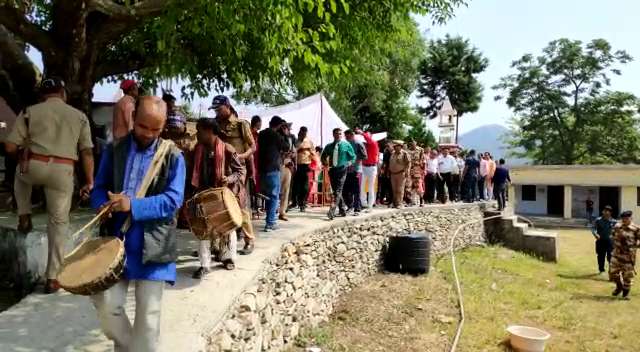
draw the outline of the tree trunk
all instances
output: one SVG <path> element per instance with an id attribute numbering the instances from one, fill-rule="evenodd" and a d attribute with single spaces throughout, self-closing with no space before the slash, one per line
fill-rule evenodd
<path id="1" fill-rule="evenodd" d="M 16 114 L 26 106 L 31 105 L 37 102 L 37 87 L 41 78 L 41 72 L 31 61 L 24 51 L 23 47 L 15 39 L 11 33 L 2 26 L 0 26 L 0 95 L 4 97 L 8 104 Z"/>

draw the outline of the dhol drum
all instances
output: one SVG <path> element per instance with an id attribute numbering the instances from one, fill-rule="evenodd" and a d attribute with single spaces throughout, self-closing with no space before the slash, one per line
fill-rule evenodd
<path id="1" fill-rule="evenodd" d="M 71 253 L 65 257 L 58 274 L 57 280 L 61 287 L 72 294 L 89 296 L 99 293 L 108 289 L 117 283 L 121 277 L 125 266 L 125 255 L 124 242 L 116 237 L 106 236 L 91 239 L 84 242 Z"/>
<path id="2" fill-rule="evenodd" d="M 187 201 L 186 206 L 187 216 L 190 229 L 199 240 L 210 240 L 228 233 L 238 228 L 242 225 L 242 211 L 236 198 L 232 191 L 226 187 L 219 187 L 206 190 L 198 193 L 193 197 Z"/>

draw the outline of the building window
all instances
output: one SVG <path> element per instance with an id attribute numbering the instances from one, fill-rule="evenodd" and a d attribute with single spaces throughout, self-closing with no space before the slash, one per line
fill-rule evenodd
<path id="1" fill-rule="evenodd" d="M 537 189 L 536 185 L 522 185 L 521 187 L 522 197 L 521 197 L 523 201 L 536 201 L 536 195 Z"/>

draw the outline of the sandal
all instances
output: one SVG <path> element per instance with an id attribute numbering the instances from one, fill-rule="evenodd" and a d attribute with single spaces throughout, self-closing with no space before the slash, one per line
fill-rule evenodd
<path id="1" fill-rule="evenodd" d="M 235 269 L 235 265 L 232 260 L 228 259 L 223 262 L 223 267 L 227 270 L 233 270 Z"/>

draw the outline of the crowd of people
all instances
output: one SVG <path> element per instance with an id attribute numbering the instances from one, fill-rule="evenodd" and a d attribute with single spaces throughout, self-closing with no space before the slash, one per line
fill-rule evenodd
<path id="1" fill-rule="evenodd" d="M 439 150 L 419 146 L 412 139 L 407 147 L 403 141 L 395 141 L 388 143 L 382 157 L 380 168 L 378 196 L 378 202 L 387 204 L 394 207 L 411 206 L 420 206 L 433 203 L 486 201 L 495 199 L 498 203 L 498 208 L 502 211 L 505 207 L 507 186 L 511 181 L 509 172 L 505 165 L 505 159 L 500 159 L 496 164 L 489 152 L 476 154 L 475 150 L 470 150 L 465 158 L 461 157 L 457 148 L 439 148 Z"/>
<path id="2" fill-rule="evenodd" d="M 119 85 L 125 94 L 113 107 L 113 142 L 94 146 L 87 115 L 66 104 L 67 92 L 64 81 L 54 77 L 42 81 L 43 102 L 24 109 L 18 117 L 5 145 L 6 152 L 18 162 L 15 186 L 20 232 L 32 230 L 30 198 L 32 186 L 44 187 L 49 220 L 47 226 L 49 249 L 44 293 L 56 293 L 60 288 L 56 279 L 61 266 L 69 227 L 69 216 L 74 190 L 74 166 L 80 162 L 83 182 L 78 195 L 89 201 L 93 209 L 102 215 L 101 233 L 123 239 L 126 261 L 123 277 L 116 285 L 92 297 L 105 335 L 114 342 L 115 351 L 156 351 L 158 346 L 162 300 L 165 283 L 176 282 L 177 227 L 189 227 L 186 201 L 198 193 L 216 188 L 229 188 L 242 210 L 241 226 L 211 240 L 201 240 L 194 255 L 199 258 L 200 266 L 192 275 L 198 280 L 209 273 L 212 259 L 221 262 L 225 269 L 234 270 L 237 254 L 248 255 L 253 252 L 255 237 L 251 215 L 259 207 L 264 213 L 264 232 L 277 230 L 277 221 L 288 221 L 287 212 L 293 209 L 303 212 L 307 209 L 311 187 L 324 198 L 331 193 L 328 218 L 368 212 L 377 204 L 397 206 L 464 200 L 469 202 L 496 196 L 502 210 L 505 186 L 510 180 L 502 159 L 496 166 L 490 155 L 471 152 L 465 161 L 454 150 L 421 148 L 412 140 L 406 148 L 402 141 L 389 142 L 383 154 L 370 134 L 359 129 L 333 131 L 333 141 L 324 146 L 316 146 L 303 125 L 294 135 L 291 124 L 278 116 L 272 116 L 264 130 L 260 116 L 254 116 L 250 122 L 240 118 L 228 98 L 221 95 L 214 98 L 210 109 L 215 111 L 216 117 L 198 119 L 195 134 L 188 129 L 186 118 L 177 108 L 175 97 L 167 93 L 162 98 L 140 95 L 137 83 L 127 79 Z M 136 285 L 136 322 L 131 325 L 124 311 L 129 284 Z M 98 169 L 94 170 L 94 156 L 98 156 Z M 238 251 L 238 240 L 244 243 Z"/>

